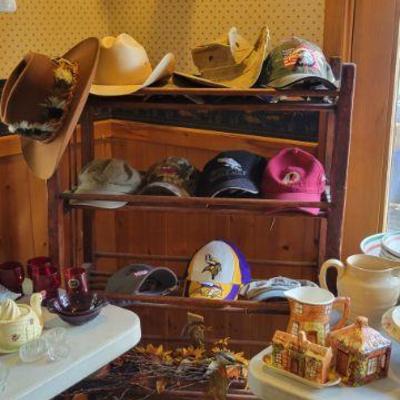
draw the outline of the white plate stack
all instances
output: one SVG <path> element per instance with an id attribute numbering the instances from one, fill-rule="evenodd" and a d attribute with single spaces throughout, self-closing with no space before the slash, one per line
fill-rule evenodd
<path id="1" fill-rule="evenodd" d="M 361 251 L 365 254 L 382 257 L 394 261 L 398 261 L 400 264 L 400 231 L 385 233 L 381 233 L 369 236 L 362 240 L 360 245 Z"/>
<path id="2" fill-rule="evenodd" d="M 397 306 L 390 309 L 383 315 L 382 320 L 382 326 L 385 332 L 391 337 L 397 341 L 400 342 L 400 306 Z"/>

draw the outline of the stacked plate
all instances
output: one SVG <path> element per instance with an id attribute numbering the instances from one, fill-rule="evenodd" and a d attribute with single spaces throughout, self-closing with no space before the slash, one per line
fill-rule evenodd
<path id="1" fill-rule="evenodd" d="M 394 339 L 399 342 L 400 342 L 400 306 L 397 306 L 390 309 L 383 315 L 382 320 L 382 326 L 385 332 Z"/>
<path id="2" fill-rule="evenodd" d="M 361 251 L 365 254 L 382 257 L 391 260 L 400 262 L 400 232 L 398 231 L 396 232 L 386 233 L 381 233 L 373 235 L 367 237 L 362 241 L 360 245 Z"/>

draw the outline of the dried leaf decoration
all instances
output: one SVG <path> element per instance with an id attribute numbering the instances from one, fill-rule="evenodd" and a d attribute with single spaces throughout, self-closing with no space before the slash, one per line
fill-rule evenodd
<path id="1" fill-rule="evenodd" d="M 239 353 L 231 352 L 232 356 L 235 358 L 236 362 L 242 364 L 246 366 L 248 366 L 248 361 L 245 357 L 243 352 L 237 352 Z"/>
<path id="2" fill-rule="evenodd" d="M 212 398 L 214 400 L 226 400 L 226 396 L 229 382 L 225 366 L 220 364 L 212 373 L 210 376 L 208 393 Z"/>
<path id="3" fill-rule="evenodd" d="M 203 359 L 206 351 L 204 348 L 189 346 L 190 347 L 182 348 L 178 348 L 175 352 L 178 357 L 185 358 L 192 358 L 195 360 L 199 360 Z"/>
<path id="4" fill-rule="evenodd" d="M 229 347 L 229 338 L 219 339 L 209 345 L 202 335 L 209 330 L 204 323 L 204 318 L 196 314 L 188 313 L 188 323 L 183 331 L 191 344 L 170 350 L 161 345 L 148 344 L 144 346 L 138 346 L 115 360 L 100 374 L 95 375 L 90 379 L 86 379 L 67 391 L 68 396 L 62 399 L 71 399 L 74 395 L 76 400 L 86 400 L 90 399 L 107 400 L 150 399 L 169 391 L 190 390 L 201 392 L 207 391 L 203 396 L 216 400 L 225 400 L 231 383 L 235 383 L 235 387 L 246 388 L 248 361 L 245 357 L 243 352 L 234 352 Z"/>
<path id="5" fill-rule="evenodd" d="M 145 354 L 159 358 L 160 361 L 167 362 L 172 362 L 172 358 L 171 355 L 172 351 L 164 351 L 163 345 L 156 347 L 149 343 L 146 347 L 142 347 L 140 346 L 136 348 L 137 353 Z"/>
<path id="6" fill-rule="evenodd" d="M 74 395 L 72 398 L 72 400 L 88 400 L 88 396 L 86 394 L 81 393 Z"/>
<path id="7" fill-rule="evenodd" d="M 160 394 L 164 392 L 166 388 L 167 382 L 167 380 L 163 378 L 159 379 L 157 379 L 156 384 L 156 390 L 158 394 Z"/>

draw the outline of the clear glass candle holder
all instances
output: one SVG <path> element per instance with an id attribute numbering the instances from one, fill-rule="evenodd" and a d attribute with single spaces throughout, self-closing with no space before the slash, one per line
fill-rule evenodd
<path id="1" fill-rule="evenodd" d="M 21 360 L 26 363 L 31 363 L 36 361 L 44 357 L 47 353 L 47 345 L 45 340 L 41 337 L 37 338 L 24 344 L 19 348 L 19 355 Z"/>
<path id="2" fill-rule="evenodd" d="M 70 354 L 70 349 L 67 343 L 66 338 L 66 329 L 61 327 L 57 327 L 50 330 L 44 333 L 43 336 L 47 346 L 47 354 L 50 361 L 57 361 L 61 359 L 65 358 Z"/>
<path id="3" fill-rule="evenodd" d="M 49 330 L 43 333 L 42 336 L 21 346 L 19 350 L 19 356 L 23 362 L 29 363 L 37 361 L 43 357 L 47 356 L 50 361 L 57 361 L 67 357 L 70 352 L 70 348 L 67 343 L 66 336 L 66 328 L 58 327 Z"/>

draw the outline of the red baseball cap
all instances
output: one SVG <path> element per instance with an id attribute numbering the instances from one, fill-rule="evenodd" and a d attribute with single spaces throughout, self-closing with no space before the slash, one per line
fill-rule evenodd
<path id="1" fill-rule="evenodd" d="M 320 161 L 311 154 L 298 148 L 289 148 L 280 151 L 279 153 L 270 159 L 264 171 L 262 183 L 262 193 L 265 198 L 281 200 L 312 201 L 320 201 L 322 192 L 324 192 L 326 179 L 324 168 Z M 297 210 L 316 215 L 320 212 L 319 208 L 315 208 L 299 207 Z"/>

